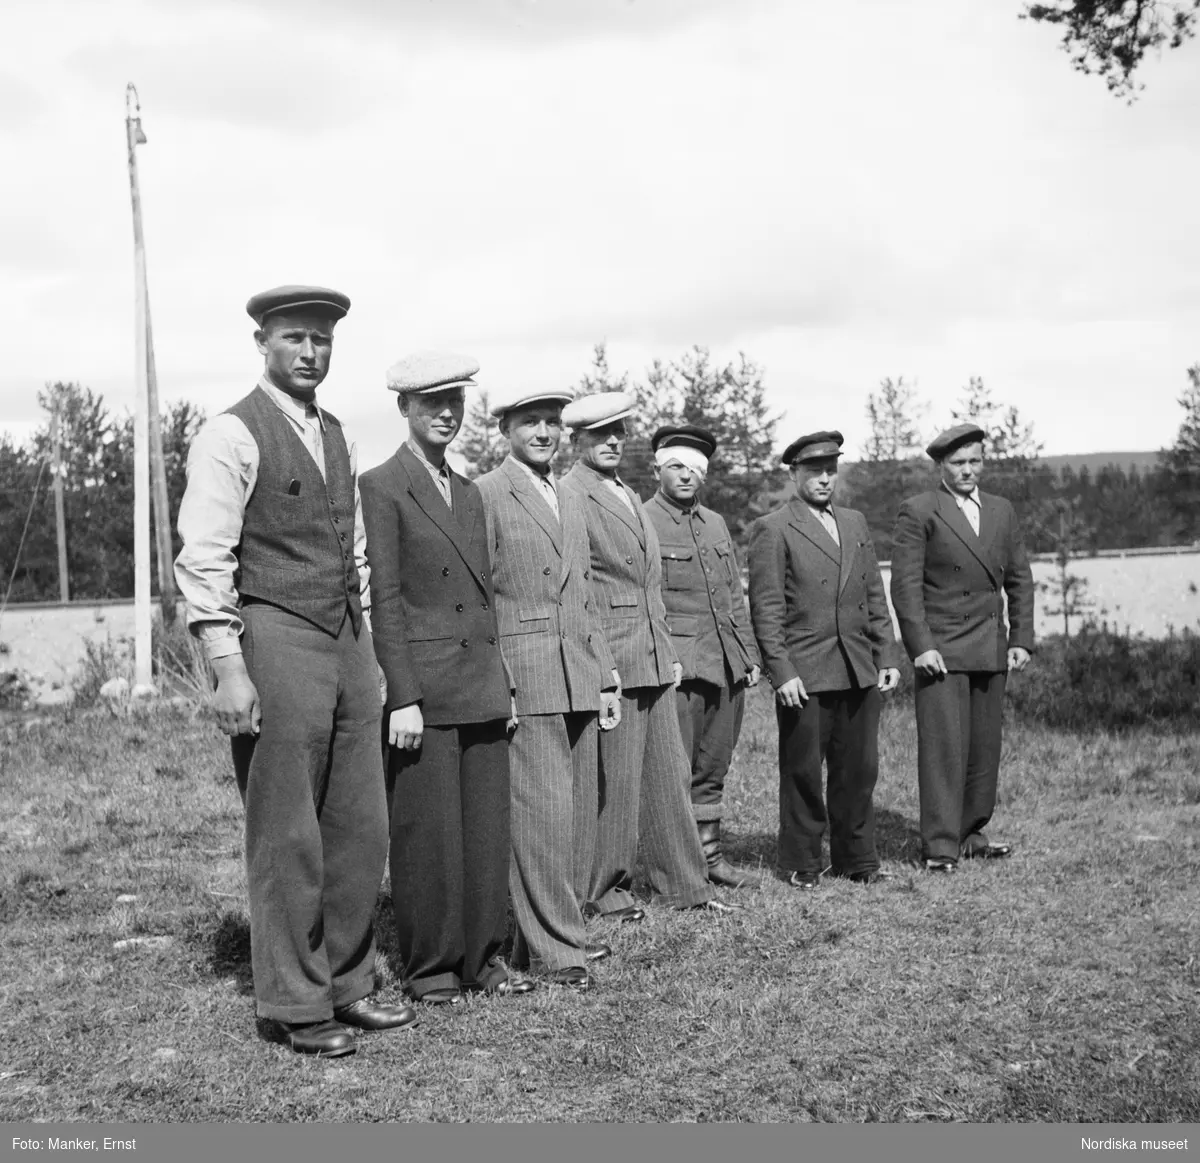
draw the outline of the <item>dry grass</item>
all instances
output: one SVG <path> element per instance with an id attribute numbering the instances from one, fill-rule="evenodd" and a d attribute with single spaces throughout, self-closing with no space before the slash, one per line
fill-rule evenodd
<path id="1" fill-rule="evenodd" d="M 365 1037 L 357 1056 L 331 1064 L 302 1059 L 259 1035 L 253 1017 L 241 852 L 241 812 L 223 741 L 209 724 L 184 716 L 78 714 L 27 730 L 9 726 L 0 757 L 0 858 L 2 893 L 0 1119 L 127 1121 L 234 1120 L 847 1120 L 1196 1121 L 1200 1116 L 1200 920 L 1195 889 L 1200 862 L 1200 734 L 1086 738 L 1011 725 L 996 834 L 1016 842 L 1015 858 L 935 880 L 915 870 L 915 742 L 909 706 L 885 714 L 879 802 L 881 853 L 898 880 L 872 889 L 835 882 L 804 898 L 769 877 L 742 915 L 724 921 L 652 908 L 645 924 L 604 930 L 616 949 L 591 996 L 542 989 L 524 1000 L 471 1000 L 453 1015 L 430 1009 L 415 1032 Z M 729 791 L 728 829 L 736 857 L 770 867 L 775 853 L 774 715 L 762 694 L 753 698 Z M 383 995 L 396 996 L 395 974 L 381 956 Z M 378 912 L 385 950 L 392 934 L 385 896 Z"/>

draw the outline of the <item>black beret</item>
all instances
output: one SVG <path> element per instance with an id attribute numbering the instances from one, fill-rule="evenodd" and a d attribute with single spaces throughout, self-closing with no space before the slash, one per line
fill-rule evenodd
<path id="1" fill-rule="evenodd" d="M 794 463 L 841 456 L 841 447 L 844 438 L 841 433 L 835 430 L 814 432 L 800 437 L 792 442 L 784 451 L 782 461 L 786 466 Z"/>
<path id="2" fill-rule="evenodd" d="M 695 425 L 668 425 L 657 428 L 651 439 L 651 452 L 657 452 L 660 447 L 686 446 L 698 449 L 705 457 L 710 458 L 714 455 L 718 442 L 716 438 L 710 431 Z"/>
<path id="3" fill-rule="evenodd" d="M 936 460 L 940 460 L 965 444 L 981 442 L 986 439 L 986 432 L 975 423 L 968 422 L 956 425 L 937 435 L 926 448 L 928 455 Z"/>
<path id="4" fill-rule="evenodd" d="M 285 285 L 261 292 L 251 297 L 246 305 L 247 312 L 261 327 L 265 317 L 285 311 L 304 308 L 318 308 L 325 312 L 335 321 L 345 316 L 350 309 L 350 299 L 340 292 L 324 287 L 300 285 Z"/>

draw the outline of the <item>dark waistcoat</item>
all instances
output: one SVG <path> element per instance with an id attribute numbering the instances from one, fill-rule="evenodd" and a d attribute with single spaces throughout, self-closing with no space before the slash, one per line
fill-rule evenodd
<path id="1" fill-rule="evenodd" d="M 264 601 L 290 611 L 336 637 L 348 609 L 356 636 L 361 626 L 360 586 L 354 555 L 354 483 L 346 441 L 339 420 L 323 410 L 325 478 L 292 425 L 266 393 L 259 386 L 228 410 L 245 424 L 258 448 L 260 460 L 256 485 L 245 506 L 241 541 L 235 551 L 239 563 L 234 582 L 241 597 Z"/>

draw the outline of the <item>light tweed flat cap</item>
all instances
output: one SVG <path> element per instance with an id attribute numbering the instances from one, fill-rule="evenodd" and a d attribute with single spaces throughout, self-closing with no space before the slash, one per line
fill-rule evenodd
<path id="1" fill-rule="evenodd" d="M 387 369 L 387 388 L 400 393 L 421 394 L 443 390 L 453 387 L 464 387 L 477 386 L 472 378 L 480 369 L 479 363 L 471 357 L 441 352 L 422 352 L 403 357 Z"/>
<path id="2" fill-rule="evenodd" d="M 528 405 L 544 402 L 556 402 L 565 405 L 575 398 L 572 389 L 548 389 L 510 388 L 491 394 L 489 411 L 491 416 L 498 418 L 510 411 Z"/>
<path id="3" fill-rule="evenodd" d="M 631 414 L 636 405 L 636 398 L 629 392 L 612 391 L 591 394 L 576 400 L 563 410 L 563 423 L 574 429 L 591 429 L 600 427 L 624 418 Z"/>

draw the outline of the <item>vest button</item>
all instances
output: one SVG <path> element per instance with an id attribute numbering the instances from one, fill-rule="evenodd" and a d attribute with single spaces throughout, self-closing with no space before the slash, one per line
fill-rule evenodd
<path id="1" fill-rule="evenodd" d="M 457 612 L 461 612 L 465 609 L 462 603 L 457 603 L 455 607 Z"/>
<path id="2" fill-rule="evenodd" d="M 450 571 L 449 568 L 444 566 L 442 569 L 442 576 L 449 576 Z"/>
<path id="3" fill-rule="evenodd" d="M 489 636 L 488 641 L 490 645 L 496 645 L 497 639 L 493 636 Z"/>
<path id="4" fill-rule="evenodd" d="M 468 639 L 465 638 L 461 640 L 461 646 L 465 648 L 469 645 Z"/>
<path id="5" fill-rule="evenodd" d="M 546 566 L 543 570 L 543 574 L 547 576 L 550 575 L 551 571 L 550 567 Z"/>

